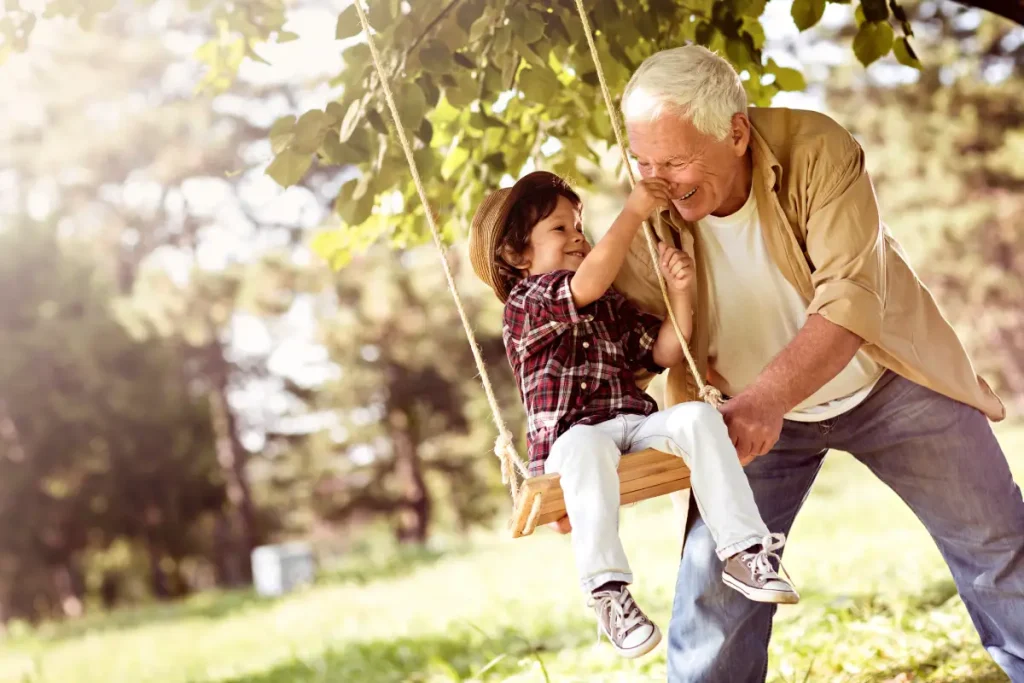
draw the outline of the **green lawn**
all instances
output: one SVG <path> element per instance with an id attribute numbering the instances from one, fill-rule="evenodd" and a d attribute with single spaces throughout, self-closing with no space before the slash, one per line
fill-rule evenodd
<path id="1" fill-rule="evenodd" d="M 52 627 L 11 639 L 0 651 L 0 680 L 24 683 L 274 683 L 432 681 L 664 681 L 665 645 L 639 661 L 619 660 L 605 644 L 595 645 L 595 628 L 576 585 L 568 540 L 544 530 L 531 539 L 512 541 L 496 533 L 477 536 L 467 548 L 442 555 L 377 566 L 349 567 L 308 590 L 276 601 L 262 601 L 245 594 L 202 596 L 180 605 L 130 611 Z M 771 681 L 886 681 L 912 671 L 914 681 L 1006 681 L 980 645 L 945 568 L 926 534 L 898 499 L 849 456 L 832 453 L 791 536 L 786 563 L 804 598 L 800 605 L 779 610 L 771 652 Z M 623 533 L 637 578 L 635 594 L 654 619 L 667 627 L 678 551 L 670 502 L 662 499 L 623 511 Z M 1003 431 L 1000 436 L 1020 482 L 1024 480 L 1024 431 Z"/>

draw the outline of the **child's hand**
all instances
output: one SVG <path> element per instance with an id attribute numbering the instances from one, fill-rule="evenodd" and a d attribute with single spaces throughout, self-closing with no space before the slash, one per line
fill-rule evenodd
<path id="1" fill-rule="evenodd" d="M 571 525 L 568 517 L 564 516 L 558 520 L 549 523 L 547 526 L 553 530 L 561 534 L 567 534 L 571 532 Z"/>
<path id="2" fill-rule="evenodd" d="M 669 246 L 663 242 L 658 243 L 660 269 L 665 278 L 667 287 L 671 290 L 681 292 L 688 291 L 692 285 L 695 271 L 694 262 L 686 252 Z"/>
<path id="3" fill-rule="evenodd" d="M 624 211 L 641 220 L 647 219 L 655 209 L 667 207 L 672 203 L 668 184 L 665 180 L 657 178 L 641 179 L 636 184 L 627 201 Z"/>

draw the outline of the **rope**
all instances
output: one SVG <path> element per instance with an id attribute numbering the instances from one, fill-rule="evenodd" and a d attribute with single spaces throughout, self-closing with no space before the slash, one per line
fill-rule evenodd
<path id="1" fill-rule="evenodd" d="M 690 371 L 697 384 L 700 398 L 718 408 L 723 402 L 720 391 L 715 387 L 705 383 L 701 377 L 686 340 L 681 330 L 671 305 L 664 277 L 657 265 L 658 261 L 657 249 L 650 224 L 645 219 L 643 229 L 652 263 L 658 279 L 662 296 L 672 325 L 683 350 Z M 589 21 L 582 0 L 575 0 L 576 7 L 582 23 L 587 41 L 596 70 L 604 100 L 624 165 L 627 171 L 631 186 L 635 186 L 635 179 L 628 155 L 621 127 L 606 80 Z M 660 222 L 660 213 L 655 218 Z"/>
<path id="2" fill-rule="evenodd" d="M 457 309 L 475 360 L 478 372 L 490 406 L 494 423 L 498 431 L 494 451 L 501 464 L 502 482 L 508 484 L 514 504 L 519 498 L 519 483 L 516 477 L 516 470 L 523 478 L 527 478 L 527 470 L 515 450 L 512 436 L 504 422 L 477 342 L 453 277 L 446 255 L 440 232 L 429 204 L 426 192 L 414 159 L 413 151 L 402 126 L 392 90 L 381 63 L 381 59 L 371 35 L 371 30 L 360 0 L 352 2 L 356 9 L 385 98 L 423 208 L 440 258 L 449 289 Z"/>

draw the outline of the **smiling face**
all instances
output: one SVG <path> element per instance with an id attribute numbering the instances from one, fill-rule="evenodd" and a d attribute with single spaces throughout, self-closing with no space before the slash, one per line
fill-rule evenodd
<path id="1" fill-rule="evenodd" d="M 521 267 L 528 275 L 537 275 L 560 270 L 576 271 L 591 248 L 583 233 L 580 211 L 565 196 L 560 196 L 554 209 L 550 214 L 537 222 L 531 229 L 527 246 L 521 255 Z"/>
<path id="2" fill-rule="evenodd" d="M 658 177 L 670 183 L 675 207 L 685 221 L 696 222 L 710 215 L 729 215 L 742 207 L 750 192 L 750 164 L 747 153 L 750 134 L 749 121 L 743 113 L 734 115 L 729 135 L 720 140 L 698 131 L 690 120 L 673 112 L 665 112 L 650 121 L 634 120 L 627 124 L 631 150 L 636 159 L 640 173 L 645 178 Z"/>

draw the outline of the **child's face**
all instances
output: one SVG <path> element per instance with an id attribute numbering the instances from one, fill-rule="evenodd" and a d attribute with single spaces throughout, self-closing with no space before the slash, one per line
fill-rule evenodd
<path id="1" fill-rule="evenodd" d="M 538 275 L 560 270 L 576 271 L 591 248 L 583 234 L 581 216 L 570 201 L 564 197 L 559 197 L 556 207 L 551 214 L 534 225 L 529 236 L 528 246 L 522 256 L 523 262 L 521 269 L 526 271 L 528 275 Z"/>

